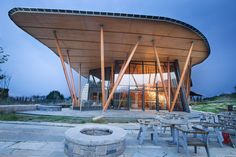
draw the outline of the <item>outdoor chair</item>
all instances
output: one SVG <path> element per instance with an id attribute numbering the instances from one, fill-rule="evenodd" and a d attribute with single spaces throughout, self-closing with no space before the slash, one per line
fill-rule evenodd
<path id="1" fill-rule="evenodd" d="M 188 146 L 194 146 L 194 152 L 197 153 L 197 148 L 198 146 L 205 147 L 206 151 L 208 157 L 210 157 L 210 154 L 208 144 L 208 132 L 203 130 L 199 128 L 194 127 L 194 126 L 190 129 L 186 127 L 175 126 L 177 127 L 175 127 L 177 134 L 177 148 L 178 154 L 180 151 L 179 147 L 183 147 L 184 150 L 187 156 L 190 156 L 188 148 Z"/>
<path id="2" fill-rule="evenodd" d="M 140 124 L 140 127 L 137 138 L 139 140 L 139 144 L 143 144 L 143 142 L 146 138 L 149 134 L 150 136 L 152 141 L 153 140 L 155 145 L 156 143 L 157 145 L 158 135 L 158 129 L 159 123 L 157 121 L 153 120 L 138 119 L 138 123 Z"/>
<path id="3" fill-rule="evenodd" d="M 209 140 L 211 136 L 216 137 L 217 141 L 220 145 L 222 147 L 223 147 L 223 143 L 222 145 L 223 140 L 222 131 L 221 132 L 222 128 L 222 126 L 219 122 L 218 124 L 217 116 L 214 114 L 203 114 L 200 118 L 200 122 L 195 122 L 193 123 L 199 126 L 197 127 L 200 127 L 206 131 L 209 132 Z"/>
<path id="4" fill-rule="evenodd" d="M 230 141 L 233 148 L 236 148 L 236 114 L 218 114 L 219 125 L 220 123 L 222 126 L 222 132 L 228 134 L 229 136 Z"/>

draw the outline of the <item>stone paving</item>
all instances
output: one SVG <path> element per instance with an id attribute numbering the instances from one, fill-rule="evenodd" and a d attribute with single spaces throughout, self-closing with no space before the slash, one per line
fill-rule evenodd
<path id="1" fill-rule="evenodd" d="M 63 151 L 64 134 L 66 130 L 74 126 L 79 126 L 74 124 L 69 124 L 45 123 L 38 123 L 5 122 L 0 122 L 0 157 L 66 157 Z M 151 140 L 146 140 L 142 146 L 138 145 L 138 141 L 136 139 L 138 131 L 138 125 L 133 123 L 134 124 L 111 124 L 113 125 L 123 127 L 128 133 L 126 137 L 126 148 L 124 154 L 120 157 L 165 157 L 186 156 L 181 149 L 181 153 L 177 153 L 176 147 L 169 142 L 171 139 L 170 134 L 162 134 L 160 139 L 158 145 L 154 146 Z M 212 157 L 236 157 L 236 149 L 230 147 L 225 145 L 222 149 L 216 142 L 212 141 L 210 144 L 210 152 Z M 196 155 L 193 148 L 189 148 L 192 157 L 202 157 L 206 156 L 206 151 L 202 148 L 198 148 L 198 152 Z"/>
<path id="2" fill-rule="evenodd" d="M 104 117 L 123 117 L 136 118 L 137 116 L 145 118 L 151 118 L 154 116 L 155 116 L 156 111 L 152 110 L 144 112 L 142 111 L 133 111 L 131 112 L 127 110 L 110 110 L 106 112 L 102 112 L 101 110 L 85 111 L 73 110 L 69 108 L 63 108 L 62 111 L 41 111 L 37 110 L 33 111 L 29 111 L 19 112 L 22 113 L 26 114 L 43 115 L 52 115 L 65 116 L 82 117 L 93 117 L 97 116 L 104 115 Z"/>
<path id="3" fill-rule="evenodd" d="M 35 115 L 46 115 L 63 116 L 82 117 L 94 117 L 103 115 L 104 117 L 111 118 L 152 118 L 159 114 L 167 113 L 168 111 L 163 110 L 159 111 L 151 110 L 147 110 L 144 112 L 140 110 L 130 110 L 132 111 L 124 110 L 108 110 L 107 112 L 103 112 L 100 110 L 89 111 L 85 111 L 73 110 L 69 108 L 63 108 L 62 111 L 41 111 L 37 110 L 33 111 L 24 111 L 19 112 L 19 113 Z M 182 114 L 188 116 L 189 118 L 194 117 L 198 117 L 200 112 L 198 111 L 191 111 L 191 113 L 182 112 L 178 112 L 178 114 Z M 175 110 L 174 112 L 171 113 L 175 113 Z"/>

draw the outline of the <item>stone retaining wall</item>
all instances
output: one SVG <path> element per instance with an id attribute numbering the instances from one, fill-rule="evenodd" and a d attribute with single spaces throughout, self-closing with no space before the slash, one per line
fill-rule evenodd
<path id="1" fill-rule="evenodd" d="M 37 105 L 0 105 L 0 113 L 9 113 L 21 111 L 30 111 L 35 110 L 37 109 Z"/>
<path id="2" fill-rule="evenodd" d="M 48 105 L 38 105 L 37 108 L 37 110 L 44 111 L 61 111 L 62 110 L 62 106 L 56 105 L 52 106 Z"/>

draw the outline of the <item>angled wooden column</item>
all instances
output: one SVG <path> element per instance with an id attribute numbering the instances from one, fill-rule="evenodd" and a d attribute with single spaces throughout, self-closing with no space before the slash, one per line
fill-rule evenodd
<path id="1" fill-rule="evenodd" d="M 155 62 L 155 77 L 153 85 L 155 87 L 156 91 L 156 111 L 159 111 L 159 95 L 158 92 L 159 94 L 158 89 L 158 80 L 156 83 L 157 73 L 157 62 Z"/>
<path id="2" fill-rule="evenodd" d="M 111 67 L 110 80 L 110 91 L 113 87 L 114 81 L 114 64 L 112 62 Z"/>
<path id="3" fill-rule="evenodd" d="M 100 42 L 101 46 L 100 48 L 101 54 L 101 74 L 102 84 L 101 82 L 102 90 L 102 105 L 104 109 L 105 102 L 105 98 L 106 100 L 105 95 L 105 75 L 104 60 L 104 40 L 103 29 L 103 25 L 101 25 L 100 30 L 100 40 L 101 44 Z"/>
<path id="4" fill-rule="evenodd" d="M 138 89 L 138 84 L 133 74 L 131 74 L 132 77 L 135 83 L 135 85 Z"/>
<path id="5" fill-rule="evenodd" d="M 164 91 L 165 99 L 166 97 L 167 106 L 168 110 L 170 110 L 170 106 L 169 102 L 168 95 L 164 81 L 164 79 L 161 66 L 159 56 L 157 52 L 156 45 L 155 46 L 155 42 L 153 39 L 152 43 L 153 41 L 153 48 L 155 55 L 157 63 L 158 69 L 160 73 L 160 76 Z"/>
<path id="6" fill-rule="evenodd" d="M 170 68 L 170 64 L 169 59 L 168 57 L 167 69 L 168 75 L 167 73 L 168 81 L 168 98 L 169 102 L 167 103 L 171 104 L 171 99 L 170 101 L 171 97 L 171 85 L 169 84 L 171 84 L 170 80 L 171 82 Z"/>
<path id="7" fill-rule="evenodd" d="M 150 86 L 151 80 L 151 73 L 149 73 L 148 85 L 149 84 Z"/>
<path id="8" fill-rule="evenodd" d="M 114 63 L 112 63 L 111 66 L 110 79 L 110 85 L 108 94 L 109 96 L 109 94 L 112 89 L 114 85 Z M 112 97 L 112 99 L 113 99 L 113 98 Z"/>
<path id="9" fill-rule="evenodd" d="M 192 63 L 191 59 L 192 61 L 191 57 L 190 60 L 187 73 L 186 89 L 186 97 L 189 103 L 190 86 L 191 86 L 191 71 Z"/>
<path id="10" fill-rule="evenodd" d="M 120 71 L 118 75 L 119 76 L 121 72 L 125 65 L 126 61 L 124 61 L 121 67 Z M 114 87 L 114 81 L 115 81 L 113 77 L 113 84 L 112 88 Z M 112 94 L 111 101 L 113 99 L 113 95 Z M 113 90 L 111 89 L 109 93 L 110 95 L 111 90 Z"/>
<path id="11" fill-rule="evenodd" d="M 81 111 L 81 64 L 79 64 L 79 68 L 78 77 L 78 105 L 80 108 Z"/>
<path id="12" fill-rule="evenodd" d="M 189 89 L 190 85 L 190 81 L 189 78 L 190 80 L 189 74 L 189 70 L 187 70 L 186 80 L 187 78 L 186 83 L 185 89 L 186 91 L 186 96 L 188 103 L 189 101 L 189 97 L 190 87 Z"/>
<path id="13" fill-rule="evenodd" d="M 63 69 L 63 70 L 66 80 L 68 87 L 71 97 L 71 99 L 73 99 L 73 95 L 71 87 L 69 80 L 68 74 L 66 68 L 63 56 L 61 50 L 58 38 L 56 32 L 57 31 L 53 31 L 56 42 L 56 46 L 58 55 L 59 55 L 60 59 Z"/>
<path id="14" fill-rule="evenodd" d="M 120 69 L 120 73 L 119 71 L 118 76 L 120 75 L 125 66 L 126 62 L 127 61 L 124 61 Z"/>
<path id="15" fill-rule="evenodd" d="M 131 74 L 132 77 L 135 83 L 135 85 L 138 89 L 138 84 L 133 74 L 134 74 L 134 73 L 136 69 L 137 65 L 135 65 L 132 73 Z M 130 73 L 130 72 L 129 71 L 129 73 Z"/>
<path id="16" fill-rule="evenodd" d="M 186 91 L 182 83 L 182 86 L 180 88 L 178 98 L 180 98 L 181 102 L 181 106 L 178 107 L 182 107 L 183 111 L 189 112 L 190 111 L 189 108 L 188 103 L 186 97 Z M 179 63 L 178 60 L 175 60 L 174 65 L 176 77 L 177 85 L 178 87 L 178 84 L 180 81 L 181 76 Z M 172 93 L 174 96 L 173 92 Z"/>
<path id="17" fill-rule="evenodd" d="M 140 41 L 141 37 L 140 36 L 137 42 L 131 52 L 127 61 L 122 69 L 122 72 L 121 70 L 116 81 L 113 87 L 111 92 L 110 93 L 108 98 L 103 109 L 103 111 L 106 111 L 110 102 L 112 98 L 114 93 L 118 86 L 127 68 L 136 50 Z"/>
<path id="18" fill-rule="evenodd" d="M 97 88 L 97 84 L 93 75 L 91 76 L 93 80 L 93 82 L 96 86 Z"/>
<path id="19" fill-rule="evenodd" d="M 153 86 L 155 86 L 157 77 L 157 73 L 155 73 L 153 82 Z"/>
<path id="20" fill-rule="evenodd" d="M 180 79 L 176 92 L 171 106 L 170 112 L 172 112 L 175 106 L 175 104 L 177 100 L 179 92 L 183 82 L 187 67 L 189 63 L 190 58 L 192 53 L 193 45 L 194 47 L 194 41 L 193 43 L 192 41 L 191 46 L 188 53 L 185 63 L 182 73 Z"/>
<path id="21" fill-rule="evenodd" d="M 70 81 L 73 94 L 74 99 L 74 103 L 73 106 L 74 108 L 76 104 L 79 104 L 77 102 L 76 91 L 75 87 L 73 74 L 71 66 L 71 64 L 69 56 L 69 50 L 67 50 L 67 59 L 69 67 Z"/>

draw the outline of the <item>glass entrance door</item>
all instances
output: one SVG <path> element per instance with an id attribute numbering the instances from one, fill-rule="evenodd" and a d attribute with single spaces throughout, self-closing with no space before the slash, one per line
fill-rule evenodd
<path id="1" fill-rule="evenodd" d="M 132 61 L 126 71 L 113 97 L 114 103 L 117 109 L 152 110 L 166 110 L 168 109 L 166 97 L 164 91 L 164 87 L 162 83 L 156 62 L 152 61 L 147 62 L 139 61 Z M 172 98 L 175 91 L 176 85 L 175 86 L 176 79 L 173 64 L 169 64 L 170 66 L 170 80 L 168 80 L 167 63 L 161 63 L 161 66 L 163 74 L 163 82 L 166 88 L 170 95 L 170 98 Z M 121 68 L 122 68 L 123 62 L 121 61 L 116 65 L 118 69 L 115 74 L 115 81 L 116 81 Z M 169 92 L 168 90 L 168 82 L 172 82 L 170 83 Z"/>
<path id="2" fill-rule="evenodd" d="M 130 95 L 130 103 L 129 101 L 130 109 L 138 110 L 141 110 L 142 108 L 142 103 L 143 97 L 142 99 L 143 89 L 143 81 L 142 66 L 142 62 L 131 62 L 129 66 L 129 70 L 130 74 L 129 77 Z"/>

